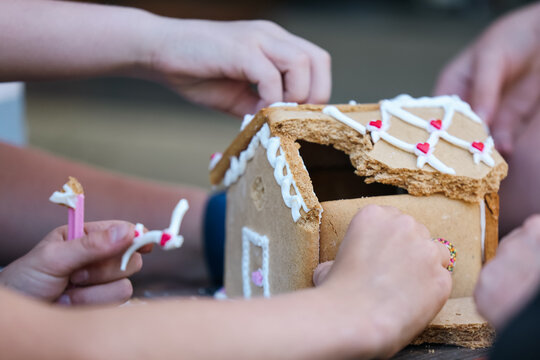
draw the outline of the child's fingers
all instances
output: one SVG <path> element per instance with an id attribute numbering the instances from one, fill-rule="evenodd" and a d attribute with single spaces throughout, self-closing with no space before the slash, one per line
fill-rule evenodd
<path id="1" fill-rule="evenodd" d="M 278 41 L 274 38 L 270 38 L 263 46 L 263 52 L 273 63 L 283 76 L 284 83 L 283 94 L 283 100 L 287 102 L 292 102 L 305 103 L 308 99 L 310 93 L 311 83 L 311 59 L 308 53 L 295 44 L 285 41 Z"/>
<path id="2" fill-rule="evenodd" d="M 152 252 L 154 244 L 148 244 L 138 249 L 137 252 L 141 254 L 144 254 Z"/>
<path id="3" fill-rule="evenodd" d="M 129 223 L 118 221 L 119 222 L 107 222 L 109 226 L 102 224 L 91 223 L 86 226 L 87 234 L 81 238 L 68 241 L 57 242 L 52 246 L 47 247 L 44 255 L 46 264 L 56 264 L 58 270 L 67 275 L 80 268 L 94 262 L 99 262 L 120 255 L 131 245 L 134 235 L 134 225 Z"/>
<path id="4" fill-rule="evenodd" d="M 93 264 L 85 268 L 78 270 L 71 275 L 70 280 L 74 285 L 102 284 L 128 277 L 141 270 L 143 263 L 142 256 L 138 253 L 134 253 L 130 259 L 125 272 L 120 270 L 121 258 L 118 257 L 95 264 Z"/>
<path id="5" fill-rule="evenodd" d="M 527 73 L 510 86 L 505 92 L 495 114 L 491 128 L 495 143 L 498 149 L 505 154 L 510 154 L 513 148 L 515 136 L 520 125 L 520 123 L 530 119 L 535 107 L 540 99 L 540 71 L 537 72 Z"/>
<path id="6" fill-rule="evenodd" d="M 77 287 L 66 290 L 57 300 L 57 303 L 63 305 L 84 305 L 97 304 L 118 303 L 122 303 L 130 299 L 133 293 L 133 288 L 131 282 L 127 279 L 122 279 L 110 283 L 85 287 Z"/>
<path id="7" fill-rule="evenodd" d="M 249 57 L 249 63 L 247 60 L 243 67 L 243 71 L 248 80 L 252 83 L 257 85 L 257 89 L 262 102 L 260 103 L 264 106 L 277 102 L 283 101 L 283 95 L 282 91 L 283 87 L 282 82 L 282 75 L 278 69 L 260 50 Z"/>
<path id="8" fill-rule="evenodd" d="M 326 278 L 334 262 L 335 261 L 328 261 L 318 265 L 315 270 L 313 276 L 313 282 L 315 286 L 318 286 L 322 284 Z"/>
<path id="9" fill-rule="evenodd" d="M 301 48 L 310 56 L 311 62 L 311 85 L 307 103 L 322 104 L 326 103 L 330 100 L 332 82 L 331 69 L 331 57 L 328 52 L 314 44 L 300 37 L 293 35 L 300 48 Z"/>

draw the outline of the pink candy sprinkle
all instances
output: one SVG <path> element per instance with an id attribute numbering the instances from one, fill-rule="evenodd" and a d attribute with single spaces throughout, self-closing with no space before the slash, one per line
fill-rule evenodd
<path id="1" fill-rule="evenodd" d="M 253 272 L 252 271 L 251 277 L 252 281 L 256 286 L 261 287 L 263 286 L 263 278 L 262 271 L 263 270 L 259 269 Z"/>

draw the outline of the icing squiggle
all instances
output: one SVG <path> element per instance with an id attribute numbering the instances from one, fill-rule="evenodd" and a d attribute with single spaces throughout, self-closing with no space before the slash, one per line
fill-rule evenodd
<path id="1" fill-rule="evenodd" d="M 267 158 L 270 164 L 274 169 L 274 177 L 280 188 L 285 205 L 291 209 L 292 217 L 295 223 L 301 217 L 300 209 L 303 209 L 306 213 L 310 211 L 305 203 L 295 182 L 288 164 L 285 158 L 285 153 L 281 147 L 279 137 L 270 137 L 270 130 L 268 124 L 265 123 L 261 128 L 258 133 L 254 135 L 246 150 L 242 151 L 238 157 L 232 156 L 230 159 L 230 166 L 224 176 L 223 183 L 227 187 L 236 182 L 245 171 L 248 161 L 254 157 L 256 149 L 260 145 L 264 147 L 267 151 Z M 295 194 L 291 196 L 291 186 L 293 187 Z"/>
<path id="2" fill-rule="evenodd" d="M 477 164 L 481 161 L 492 167 L 496 164 L 491 156 L 493 148 L 493 141 L 491 137 L 487 138 L 485 142 L 469 142 L 449 134 L 446 130 L 451 124 L 454 113 L 458 111 L 475 122 L 483 124 L 480 118 L 473 112 L 468 104 L 462 101 L 456 96 L 423 97 L 416 99 L 406 95 L 400 95 L 394 99 L 380 101 L 381 120 L 372 121 L 365 127 L 344 114 L 334 106 L 328 106 L 323 109 L 324 113 L 349 126 L 364 135 L 369 131 L 374 144 L 381 139 L 402 150 L 417 155 L 417 167 L 421 168 L 427 163 L 440 172 L 454 175 L 456 170 L 446 165 L 433 155 L 436 145 L 441 138 L 451 144 L 469 151 L 473 154 L 473 160 Z M 391 135 L 387 131 L 390 126 L 390 119 L 392 115 L 412 125 L 426 130 L 430 135 L 425 143 L 409 144 Z M 441 107 L 445 110 L 443 120 L 435 120 L 427 121 L 403 109 L 404 108 L 417 108 L 420 107 Z"/>
<path id="3" fill-rule="evenodd" d="M 242 227 L 242 269 L 243 291 L 245 298 L 251 298 L 251 282 L 252 280 L 250 274 L 250 245 L 252 244 L 262 248 L 262 267 L 256 271 L 261 276 L 260 283 L 255 285 L 263 288 L 263 293 L 264 297 L 270 297 L 270 289 L 268 275 L 269 277 L 269 242 L 268 237 L 259 234 L 247 227 Z"/>

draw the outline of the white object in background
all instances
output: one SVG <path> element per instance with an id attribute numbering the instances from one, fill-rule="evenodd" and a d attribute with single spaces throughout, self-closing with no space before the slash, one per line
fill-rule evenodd
<path id="1" fill-rule="evenodd" d="M 17 82 L 15 83 L 0 83 L 0 141 L 2 141 L 16 145 L 22 146 L 27 144 L 27 133 L 25 117 L 24 102 L 24 83 Z"/>

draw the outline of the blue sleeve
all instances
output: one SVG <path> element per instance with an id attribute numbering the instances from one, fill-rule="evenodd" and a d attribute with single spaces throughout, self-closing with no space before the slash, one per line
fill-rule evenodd
<path id="1" fill-rule="evenodd" d="M 207 203 L 204 219 L 203 227 L 204 245 L 204 251 L 212 285 L 219 287 L 223 286 L 224 266 L 225 231 L 226 205 L 226 192 L 220 192 L 211 195 Z"/>

